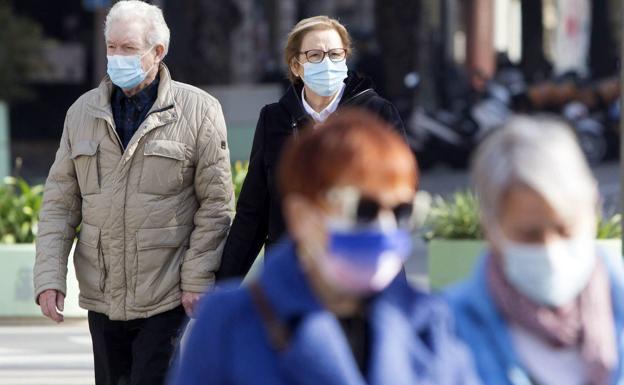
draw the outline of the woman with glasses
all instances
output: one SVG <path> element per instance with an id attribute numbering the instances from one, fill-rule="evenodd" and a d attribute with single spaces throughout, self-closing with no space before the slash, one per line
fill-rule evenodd
<path id="1" fill-rule="evenodd" d="M 518 117 L 490 136 L 478 151 L 473 168 L 475 185 L 481 208 L 483 225 L 490 246 L 470 279 L 449 290 L 448 297 L 456 317 L 457 331 L 470 347 L 483 384 L 512 385 L 599 385 L 623 384 L 624 377 L 624 278 L 620 256 L 609 255 L 597 248 L 595 243 L 598 196 L 597 186 L 571 129 L 556 121 L 523 117 Z"/>
<path id="2" fill-rule="evenodd" d="M 307 130 L 287 148 L 278 173 L 289 239 L 270 250 L 265 267 L 260 277 L 248 285 L 220 290 L 208 295 L 202 303 L 196 324 L 173 372 L 171 385 L 287 385 L 299 384 L 348 385 L 411 385 L 416 384 L 461 385 L 477 384 L 467 351 L 450 333 L 449 312 L 441 300 L 415 291 L 398 274 L 411 251 L 410 229 L 417 178 L 416 162 L 410 150 L 399 135 L 376 117 L 366 113 L 349 111 L 330 118 L 316 130 Z"/>
<path id="3" fill-rule="evenodd" d="M 336 20 L 323 16 L 301 20 L 289 34 L 285 50 L 285 60 L 289 70 L 288 75 L 292 83 L 279 102 L 265 106 L 260 113 L 251 152 L 249 170 L 238 201 L 236 214 L 223 253 L 221 266 L 216 277 L 220 279 L 244 276 L 249 270 L 262 247 L 270 247 L 281 238 L 285 230 L 280 201 L 275 182 L 275 171 L 285 142 L 291 135 L 296 135 L 306 128 L 312 129 L 337 110 L 347 106 L 364 108 L 387 122 L 401 135 L 405 135 L 404 126 L 396 108 L 376 93 L 370 80 L 348 70 L 347 60 L 351 52 L 351 39 L 345 27 Z"/>

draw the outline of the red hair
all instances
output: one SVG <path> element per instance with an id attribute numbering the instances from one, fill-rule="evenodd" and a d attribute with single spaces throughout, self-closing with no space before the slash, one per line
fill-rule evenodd
<path id="1" fill-rule="evenodd" d="M 355 187 L 366 185 L 378 186 L 382 188 L 392 188 L 398 185 L 408 185 L 416 188 L 418 179 L 416 159 L 404 139 L 393 130 L 389 125 L 370 113 L 353 109 L 334 114 L 324 123 L 313 129 L 307 129 L 301 136 L 291 138 L 280 162 L 279 175 L 279 185 L 282 196 L 298 194 L 316 201 L 331 188 L 343 185 L 351 185 Z"/>

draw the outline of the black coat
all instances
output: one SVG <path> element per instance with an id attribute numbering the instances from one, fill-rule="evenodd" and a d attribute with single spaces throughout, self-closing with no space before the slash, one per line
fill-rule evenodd
<path id="1" fill-rule="evenodd" d="M 254 137 L 250 158 L 249 169 L 237 203 L 236 214 L 224 248 L 221 265 L 217 275 L 218 280 L 234 277 L 242 277 L 248 272 L 263 245 L 269 247 L 280 239 L 285 232 L 285 226 L 281 210 L 281 201 L 278 193 L 276 177 L 278 161 L 285 143 L 292 135 L 312 122 L 311 117 L 306 113 L 301 100 L 302 85 L 291 85 L 279 102 L 267 105 L 261 110 Z M 405 129 L 396 107 L 381 97 L 373 90 L 371 81 L 351 72 L 345 81 L 346 87 L 338 108 L 347 106 L 363 108 L 378 115 L 393 126 L 405 138 Z"/>

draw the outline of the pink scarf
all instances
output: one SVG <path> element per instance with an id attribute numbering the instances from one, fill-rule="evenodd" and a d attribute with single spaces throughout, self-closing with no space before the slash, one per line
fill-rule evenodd
<path id="1" fill-rule="evenodd" d="M 578 347 L 589 368 L 589 378 L 592 385 L 607 385 L 617 362 L 617 351 L 608 274 L 602 262 L 599 258 L 588 284 L 573 303 L 559 308 L 554 308 L 535 303 L 520 293 L 507 281 L 502 269 L 500 258 L 490 254 L 487 264 L 487 274 L 488 286 L 497 306 L 507 320 L 515 323 L 538 336 L 554 347 Z"/>

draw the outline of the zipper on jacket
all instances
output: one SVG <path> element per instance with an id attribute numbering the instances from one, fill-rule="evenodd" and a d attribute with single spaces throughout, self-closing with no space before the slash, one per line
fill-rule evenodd
<path id="1" fill-rule="evenodd" d="M 108 117 L 104 119 L 112 130 L 114 134 L 114 136 L 117 140 L 117 143 L 121 151 L 122 155 L 124 154 L 126 149 L 123 145 L 121 140 L 116 130 L 116 128 L 114 124 L 114 119 L 111 121 Z M 169 110 L 175 107 L 172 103 L 171 105 L 152 111 L 148 113 L 143 121 L 145 121 L 146 118 L 152 114 Z"/>
<path id="2" fill-rule="evenodd" d="M 146 117 L 152 114 L 169 110 L 170 109 L 174 108 L 174 105 L 172 104 L 168 106 L 149 112 L 146 116 Z"/>
<path id="3" fill-rule="evenodd" d="M 339 103 L 339 105 L 346 105 L 350 104 L 356 99 L 367 93 L 374 91 L 372 88 L 368 88 L 350 97 L 342 103 Z"/>

